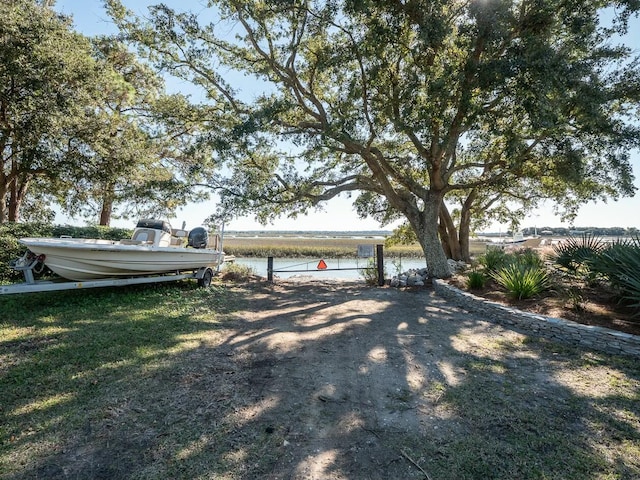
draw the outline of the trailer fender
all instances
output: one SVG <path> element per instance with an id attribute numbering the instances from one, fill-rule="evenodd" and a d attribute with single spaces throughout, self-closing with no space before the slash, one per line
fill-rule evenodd
<path id="1" fill-rule="evenodd" d="M 206 288 L 210 286 L 214 274 L 212 269 L 208 267 L 201 267 L 197 272 L 195 277 L 196 277 L 199 287 Z"/>

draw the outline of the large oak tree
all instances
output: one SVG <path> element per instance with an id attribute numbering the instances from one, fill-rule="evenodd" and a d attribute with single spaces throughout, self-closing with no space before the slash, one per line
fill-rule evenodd
<path id="1" fill-rule="evenodd" d="M 117 0 L 108 0 L 111 12 L 122 28 L 158 65 L 203 87 L 218 111 L 212 141 L 227 166 L 226 175 L 217 170 L 208 183 L 222 193 L 222 206 L 236 214 L 253 213 L 263 220 L 285 212 L 300 212 L 342 193 L 357 192 L 359 213 L 387 221 L 399 215 L 405 217 L 423 248 L 431 275 L 442 278 L 450 274 L 439 231 L 451 255 L 464 257 L 464 236 L 468 239 L 469 219 L 474 211 L 492 208 L 491 198 L 524 197 L 574 198 L 577 202 L 604 195 L 632 194 L 633 188 L 628 151 L 639 143 L 638 131 L 632 120 L 638 118 L 638 62 L 626 48 L 612 46 L 611 37 L 626 30 L 628 18 L 639 9 L 638 1 L 566 0 L 344 0 L 340 1 L 280 0 L 213 0 L 196 13 L 177 13 L 162 5 L 150 8 L 149 21 L 135 20 Z M 462 200 L 463 231 L 457 230 L 444 201 L 455 196 Z M 600 25 L 602 8 L 616 7 L 612 24 Z M 245 75 L 245 91 L 240 90 L 239 75 Z"/>

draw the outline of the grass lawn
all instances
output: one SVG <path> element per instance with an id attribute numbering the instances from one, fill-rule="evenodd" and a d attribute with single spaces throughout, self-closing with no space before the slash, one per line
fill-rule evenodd
<path id="1" fill-rule="evenodd" d="M 0 479 L 21 465 L 28 467 L 61 451 L 90 434 L 104 435 L 111 429 L 127 436 L 127 426 L 120 423 L 127 405 L 139 398 L 153 396 L 156 382 L 173 382 L 180 378 L 180 363 L 175 360 L 207 341 L 215 341 L 216 329 L 220 328 L 217 315 L 230 303 L 224 288 L 197 289 L 195 283 L 185 282 L 181 284 L 131 287 L 127 289 L 101 289 L 0 297 L 2 316 L 0 326 Z M 42 470 L 28 473 L 25 478 L 62 477 L 55 465 L 45 465 Z M 159 404 L 158 410 L 139 412 L 151 422 L 166 420 Z M 101 424 L 103 432 L 91 432 L 91 424 Z M 135 448 L 121 454 L 135 454 Z M 104 462 L 118 461 L 114 457 Z"/>
<path id="2" fill-rule="evenodd" d="M 291 452 L 292 432 L 282 430 L 277 422 L 252 430 L 246 426 L 269 413 L 270 385 L 256 369 L 266 367 L 262 360 L 244 364 L 227 340 L 234 337 L 248 346 L 269 334 L 276 340 L 278 330 L 263 331 L 240 313 L 250 308 L 275 321 L 291 313 L 293 323 L 333 301 L 341 308 L 334 291 L 312 302 L 292 291 L 293 298 L 273 297 L 268 288 L 215 284 L 209 289 L 199 289 L 190 282 L 176 284 L 0 297 L 0 479 L 47 478 L 201 478 L 234 479 L 263 478 Z M 482 345 L 464 333 L 448 334 L 454 348 L 461 341 L 474 348 L 474 354 L 458 351 L 455 364 L 433 356 L 432 365 L 420 362 L 420 368 L 454 372 L 459 381 L 425 381 L 421 391 L 400 390 L 383 401 L 394 407 L 389 415 L 417 412 L 434 425 L 447 425 L 430 436 L 394 429 L 389 449 L 401 446 L 403 454 L 426 469 L 432 479 L 463 478 L 520 478 L 631 479 L 640 476 L 640 364 L 635 360 L 590 354 L 544 342 L 512 343 L 488 337 Z M 329 350 L 331 343 L 310 344 L 303 349 Z M 545 387 L 551 371 L 561 387 Z M 406 323 L 413 322 L 410 304 L 400 320 Z M 436 333 L 405 337 L 427 342 Z M 323 408 L 352 406 L 341 403 L 329 404 L 325 395 Z M 368 313 L 349 311 L 347 315 L 376 318 Z M 388 297 L 368 303 L 388 307 Z M 418 469 L 405 462 L 418 478 L 425 478 Z M 277 357 L 295 367 L 293 356 Z M 386 468 L 398 468 L 393 461 L 379 471 L 382 479 Z M 432 344 L 435 352 L 442 347 L 440 339 Z M 378 441 L 361 427 L 357 432 Z M 353 413 L 367 406 L 354 403 Z M 245 377 L 246 369 L 254 369 L 254 375 Z M 278 368 L 278 361 L 269 367 L 269 373 Z M 333 312 L 326 322 L 337 322 Z M 271 383 L 281 378 L 272 373 Z"/>

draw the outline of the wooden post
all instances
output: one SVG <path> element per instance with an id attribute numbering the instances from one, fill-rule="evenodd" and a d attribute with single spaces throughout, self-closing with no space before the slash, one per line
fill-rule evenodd
<path id="1" fill-rule="evenodd" d="M 378 285 L 382 287 L 385 283 L 384 272 L 384 260 L 383 245 L 379 243 L 376 247 L 377 273 L 378 271 Z"/>
<path id="2" fill-rule="evenodd" d="M 273 282 L 273 256 L 272 258 L 271 256 L 267 258 L 267 279 L 269 282 Z"/>

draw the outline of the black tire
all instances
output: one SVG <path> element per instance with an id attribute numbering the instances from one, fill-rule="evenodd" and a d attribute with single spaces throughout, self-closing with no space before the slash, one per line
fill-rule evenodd
<path id="1" fill-rule="evenodd" d="M 204 288 L 208 288 L 211 284 L 212 279 L 213 277 L 213 273 L 211 269 L 206 269 L 202 277 L 203 278 L 198 279 L 198 286 Z"/>

